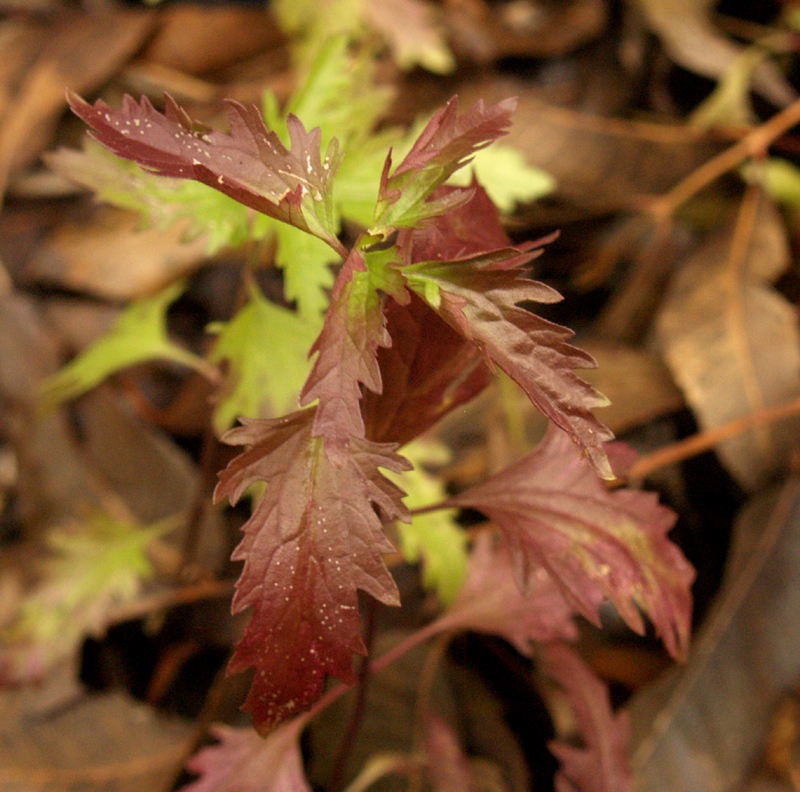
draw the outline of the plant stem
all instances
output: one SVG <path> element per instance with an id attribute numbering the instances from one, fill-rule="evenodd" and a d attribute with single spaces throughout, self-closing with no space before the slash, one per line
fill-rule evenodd
<path id="1" fill-rule="evenodd" d="M 346 767 L 362 721 L 366 705 L 366 697 L 370 673 L 369 653 L 372 647 L 375 630 L 375 615 L 376 605 L 375 600 L 369 598 L 365 610 L 365 617 L 364 640 L 368 654 L 363 659 L 359 670 L 356 699 L 345 734 L 340 744 L 334 765 L 334 769 L 329 786 L 329 792 L 339 792 L 343 786 Z"/>

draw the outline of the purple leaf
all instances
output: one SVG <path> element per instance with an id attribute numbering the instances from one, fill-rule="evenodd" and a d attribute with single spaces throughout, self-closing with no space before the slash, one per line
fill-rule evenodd
<path id="1" fill-rule="evenodd" d="M 300 733 L 305 725 L 305 719 L 297 718 L 279 727 L 264 739 L 250 728 L 239 729 L 217 724 L 210 729 L 212 734 L 220 743 L 202 749 L 188 762 L 187 769 L 201 777 L 184 787 L 179 792 L 312 792 L 304 774 L 299 742 Z"/>
<path id="2" fill-rule="evenodd" d="M 590 620 L 599 625 L 599 606 L 606 597 L 613 602 L 621 616 L 636 632 L 643 633 L 645 628 L 640 609 L 647 613 L 672 656 L 685 657 L 690 636 L 692 567 L 667 536 L 675 521 L 674 513 L 659 504 L 655 495 L 638 491 L 608 490 L 566 435 L 552 426 L 544 440 L 534 451 L 486 481 L 450 499 L 447 505 L 472 507 L 486 514 L 500 528 L 511 550 L 518 581 L 525 589 L 535 585 L 542 566 L 548 571 L 572 606 Z"/>
<path id="3" fill-rule="evenodd" d="M 555 741 L 548 746 L 563 765 L 555 780 L 556 792 L 633 792 L 633 776 L 628 757 L 629 726 L 627 712 L 613 713 L 607 688 L 581 659 L 575 650 L 563 643 L 555 643 L 544 647 L 542 653 L 543 671 L 561 685 L 574 712 L 584 744 L 581 748 Z"/>
<path id="4" fill-rule="evenodd" d="M 197 180 L 260 212 L 299 228 L 324 240 L 341 255 L 347 255 L 337 238 L 332 195 L 333 179 L 341 159 L 336 139 L 332 139 L 323 162 L 320 156 L 320 130 L 307 132 L 300 121 L 292 115 L 287 119 L 292 149 L 287 149 L 274 131 L 267 130 L 258 108 L 227 100 L 231 135 L 223 134 L 191 120 L 169 95 L 165 95 L 166 111 L 163 115 L 144 96 L 138 104 L 130 95 L 124 97 L 121 109 L 115 110 L 100 99 L 93 106 L 71 91 L 67 96 L 73 111 L 91 127 L 93 137 L 120 157 L 133 161 L 153 173 L 171 177 Z"/>
<path id="5" fill-rule="evenodd" d="M 326 674 L 353 683 L 352 655 L 366 653 L 360 634 L 357 589 L 362 589 L 385 604 L 399 605 L 397 589 L 381 555 L 394 549 L 384 535 L 376 507 L 386 519 L 407 519 L 401 491 L 380 474 L 379 467 L 397 471 L 407 469 L 407 462 L 393 452 L 394 446 L 354 439 L 344 464 L 333 465 L 325 452 L 323 439 L 312 437 L 313 408 L 273 420 L 245 420 L 243 425 L 226 433 L 225 442 L 249 447 L 222 472 L 215 498 L 228 497 L 234 504 L 253 483 L 263 482 L 268 485 L 243 530 L 245 535 L 232 558 L 245 561 L 232 606 L 234 613 L 253 607 L 252 617 L 228 667 L 232 674 L 253 667 L 256 674 L 244 708 L 252 713 L 256 727 L 262 732 L 307 707 L 320 695 Z"/>

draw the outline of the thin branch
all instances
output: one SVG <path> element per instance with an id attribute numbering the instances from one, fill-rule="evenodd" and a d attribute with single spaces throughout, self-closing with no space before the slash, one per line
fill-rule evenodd
<path id="1" fill-rule="evenodd" d="M 786 419 L 800 413 L 800 397 L 782 404 L 762 409 L 709 430 L 700 433 L 641 457 L 632 465 L 627 474 L 627 479 L 632 482 L 640 482 L 655 471 L 666 466 L 678 463 L 711 449 L 722 441 L 743 433 L 757 426 Z"/>
<path id="2" fill-rule="evenodd" d="M 201 600 L 221 598 L 231 596 L 234 590 L 235 580 L 207 580 L 142 597 L 130 604 L 115 610 L 109 616 L 110 623 L 118 623 L 144 617 L 156 611 L 162 610 L 196 602 Z"/>
<path id="3" fill-rule="evenodd" d="M 736 143 L 701 165 L 675 186 L 650 204 L 649 210 L 658 222 L 665 222 L 683 204 L 714 181 L 737 166 L 749 156 L 762 156 L 775 140 L 800 122 L 800 98 L 751 131 Z"/>

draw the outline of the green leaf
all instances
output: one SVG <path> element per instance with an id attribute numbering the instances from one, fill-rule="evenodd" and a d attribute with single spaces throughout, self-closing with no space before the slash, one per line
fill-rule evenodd
<path id="1" fill-rule="evenodd" d="M 296 408 L 299 393 L 310 370 L 308 352 L 321 326 L 321 319 L 313 322 L 267 300 L 254 283 L 248 289 L 249 301 L 228 323 L 210 327 L 210 331 L 220 333 L 210 357 L 212 363 L 228 360 L 229 366 L 224 395 L 214 411 L 214 422 L 216 430 L 221 433 L 228 429 L 240 415 L 255 418 L 284 414 Z"/>
<path id="2" fill-rule="evenodd" d="M 497 143 L 480 151 L 474 156 L 470 167 L 456 172 L 447 182 L 453 185 L 467 187 L 471 184 L 470 169 L 474 172 L 475 177 L 501 211 L 507 213 L 513 211 L 517 203 L 527 203 L 542 197 L 555 189 L 555 181 L 551 175 L 540 169 L 529 166 L 521 153 L 512 147 Z"/>
<path id="3" fill-rule="evenodd" d="M 329 300 L 326 290 L 330 289 L 334 281 L 334 275 L 330 265 L 335 263 L 336 256 L 324 242 L 294 227 L 281 223 L 274 223 L 274 229 L 278 243 L 275 262 L 284 272 L 284 293 L 288 302 L 296 301 L 298 313 L 309 322 L 316 321 L 327 308 Z"/>
<path id="4" fill-rule="evenodd" d="M 777 202 L 796 209 L 800 208 L 800 169 L 794 164 L 784 159 L 778 158 L 770 158 L 762 162 L 751 163 L 742 169 L 744 178 L 750 183 L 759 183 L 768 194 Z"/>
<path id="5" fill-rule="evenodd" d="M 406 156 L 390 175 L 392 160 L 391 155 L 386 159 L 371 235 L 387 237 L 394 229 L 419 225 L 423 220 L 443 214 L 467 202 L 471 196 L 470 190 L 453 191 L 429 201 L 431 194 L 460 168 L 470 162 L 476 152 L 486 147 L 508 131 L 516 104 L 516 99 L 508 99 L 487 107 L 481 99 L 469 110 L 459 116 L 457 97 L 453 97 L 445 106 L 435 113 L 417 138 Z"/>
<path id="6" fill-rule="evenodd" d="M 300 81 L 299 87 L 292 95 L 284 111 L 284 118 L 291 113 L 302 119 L 309 128 L 321 127 L 321 145 L 326 148 L 335 135 L 345 150 L 356 140 L 367 138 L 386 111 L 395 91 L 390 86 L 377 86 L 374 79 L 374 62 L 369 52 L 352 53 L 345 36 L 340 35 L 327 38 L 319 44 L 313 60 Z M 284 124 L 275 124 L 273 128 L 280 129 Z M 271 114 L 266 113 L 269 123 Z"/>
<path id="7" fill-rule="evenodd" d="M 176 527 L 176 518 L 170 518 L 148 527 L 121 521 L 103 514 L 97 514 L 80 524 L 53 530 L 47 535 L 46 544 L 54 556 L 44 564 L 42 579 L 33 592 L 26 597 L 16 618 L 0 636 L 0 676 L 9 681 L 22 681 L 40 678 L 59 662 L 68 658 L 77 651 L 82 640 L 89 635 L 99 636 L 105 631 L 114 610 L 135 599 L 143 581 L 152 576 L 153 570 L 146 551 L 153 540 Z"/>
<path id="8" fill-rule="evenodd" d="M 285 143 L 285 118 L 291 112 L 311 127 L 320 127 L 323 148 L 335 135 L 342 145 L 343 158 L 338 171 L 334 201 L 341 215 L 366 226 L 372 222 L 381 174 L 387 150 L 403 135 L 398 128 L 373 134 L 374 128 L 385 113 L 395 91 L 387 86 L 376 86 L 374 79 L 374 61 L 366 49 L 354 54 L 345 35 L 331 35 L 329 31 L 327 38 L 312 43 L 311 60 L 300 80 L 300 85 L 281 113 L 274 93 L 267 91 L 263 98 L 264 115 L 268 126 L 278 131 Z"/>
<path id="9" fill-rule="evenodd" d="M 447 606 L 451 603 L 462 586 L 467 570 L 467 540 L 465 532 L 455 523 L 456 509 L 443 509 L 421 514 L 412 514 L 411 524 L 398 523 L 397 528 L 403 557 L 410 562 L 423 561 L 423 585 L 435 590 L 441 602 Z M 418 439 L 403 447 L 403 455 L 414 465 L 414 469 L 397 474 L 389 472 L 385 474 L 406 492 L 405 504 L 410 511 L 444 501 L 447 495 L 441 478 L 428 472 L 424 466 L 445 464 L 449 457 L 448 449 L 442 444 L 428 440 Z"/>
<path id="10" fill-rule="evenodd" d="M 700 129 L 707 129 L 717 126 L 748 126 L 757 122 L 757 118 L 752 108 L 750 96 L 753 73 L 757 66 L 764 61 L 768 53 L 760 47 L 750 47 L 745 49 L 736 57 L 719 82 L 717 87 L 693 112 L 690 118 L 690 124 Z"/>
<path id="11" fill-rule="evenodd" d="M 119 158 L 94 141 L 88 139 L 82 151 L 61 149 L 46 156 L 47 164 L 58 173 L 95 192 L 98 199 L 119 207 L 137 212 L 145 223 L 162 229 L 182 220 L 188 220 L 187 238 L 207 237 L 207 252 L 210 256 L 226 246 L 238 247 L 250 240 L 263 238 L 274 224 L 271 219 L 248 208 L 234 199 L 199 182 L 164 177 L 149 173 L 134 163 Z"/>
<path id="12" fill-rule="evenodd" d="M 93 388 L 110 375 L 135 364 L 154 359 L 168 360 L 197 370 L 212 379 L 216 378 L 216 372 L 201 358 L 169 340 L 166 328 L 166 313 L 168 306 L 184 291 L 184 282 L 179 282 L 169 286 L 155 296 L 135 301 L 119 316 L 110 332 L 84 351 L 69 364 L 44 382 L 42 392 L 42 406 L 49 407 L 64 401 L 71 400 Z"/>

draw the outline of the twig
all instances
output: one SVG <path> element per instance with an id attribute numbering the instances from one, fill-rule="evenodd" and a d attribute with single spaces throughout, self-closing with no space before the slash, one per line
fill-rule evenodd
<path id="1" fill-rule="evenodd" d="M 234 588 L 234 580 L 207 580 L 157 593 L 141 598 L 129 605 L 114 610 L 109 617 L 111 623 L 118 623 L 144 617 L 156 611 L 162 610 L 207 599 L 223 598 L 232 595 Z"/>
<path id="2" fill-rule="evenodd" d="M 763 155 L 771 144 L 779 137 L 800 122 L 800 98 L 751 131 L 736 143 L 704 163 L 666 193 L 652 201 L 648 209 L 658 223 L 665 222 L 678 208 L 712 182 L 734 168 L 749 156 Z"/>
<path id="3" fill-rule="evenodd" d="M 626 477 L 630 482 L 639 482 L 660 468 L 677 463 L 709 450 L 722 441 L 745 432 L 754 427 L 788 418 L 794 415 L 800 414 L 800 397 L 782 404 L 762 409 L 709 430 L 700 433 L 641 457 L 631 466 Z"/>

